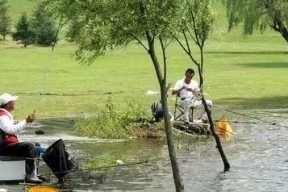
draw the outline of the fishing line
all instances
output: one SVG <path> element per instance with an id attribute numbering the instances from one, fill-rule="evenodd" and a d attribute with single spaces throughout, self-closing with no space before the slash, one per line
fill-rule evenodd
<path id="1" fill-rule="evenodd" d="M 106 166 L 102 166 L 93 168 L 79 169 L 72 170 L 59 172 L 52 172 L 55 174 L 69 173 L 73 172 L 90 171 L 96 171 L 100 169 L 105 169 L 119 167 L 131 166 L 133 165 L 146 164 L 148 163 L 148 159 L 147 159 L 143 161 L 141 161 L 128 163 L 115 165 Z M 42 176 L 46 176 L 50 174 L 45 174 Z"/>
<path id="2" fill-rule="evenodd" d="M 252 119 L 258 120 L 272 125 L 276 125 L 276 123 L 274 122 L 267 121 L 257 117 L 248 115 L 241 113 L 226 109 L 221 108 L 217 106 L 212 106 L 217 109 L 218 109 L 234 114 L 246 117 Z"/>
<path id="3" fill-rule="evenodd" d="M 55 48 L 58 37 L 59 32 L 62 26 L 63 26 L 63 21 L 62 23 L 63 19 L 61 15 L 60 19 L 59 24 L 56 31 L 52 46 L 49 59 L 50 59 L 50 62 L 49 61 L 47 65 L 46 63 L 46 69 L 42 69 L 44 70 L 44 74 L 41 82 L 39 88 L 39 92 L 35 95 L 39 98 L 35 100 L 37 100 L 39 105 L 41 104 L 41 96 L 44 95 L 44 83 L 46 82 L 47 78 L 47 73 L 50 72 L 51 68 L 51 66 L 49 64 L 53 59 L 53 55 L 54 49 Z"/>
<path id="4" fill-rule="evenodd" d="M 224 111 L 234 114 L 245 117 L 252 119 L 254 119 L 265 123 L 271 125 L 275 126 L 276 125 L 284 128 L 288 128 L 288 126 L 282 125 L 278 123 L 277 125 L 276 122 L 273 122 L 265 120 L 262 119 L 254 116 L 248 115 L 241 113 L 226 109 L 221 108 L 217 106 L 213 106 L 214 108 L 219 109 L 223 111 Z M 253 124 L 258 124 L 255 122 L 253 122 Z M 235 121 L 233 121 L 239 123 L 241 122 Z"/>

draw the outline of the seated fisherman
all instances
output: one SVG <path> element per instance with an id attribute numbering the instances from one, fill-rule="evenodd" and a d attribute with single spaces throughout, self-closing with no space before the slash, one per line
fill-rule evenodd
<path id="1" fill-rule="evenodd" d="M 26 179 L 25 177 L 26 182 L 37 183 L 43 182 L 38 178 L 36 174 L 35 159 L 37 155 L 36 148 L 35 144 L 30 142 L 19 142 L 16 134 L 22 130 L 26 127 L 28 123 L 32 123 L 35 119 L 36 116 L 35 113 L 30 114 L 25 120 L 18 121 L 14 121 L 11 113 L 14 109 L 14 105 L 15 105 L 14 101 L 17 100 L 18 96 L 13 96 L 7 93 L 0 95 L 0 155 L 5 156 L 15 156 L 26 157 Z"/>
<path id="2" fill-rule="evenodd" d="M 184 78 L 177 81 L 172 91 L 172 95 L 176 95 L 176 94 L 181 98 L 181 102 L 180 104 L 181 106 L 184 110 L 184 119 L 185 123 L 189 123 L 189 112 L 191 107 L 198 107 L 203 106 L 202 101 L 201 99 L 197 98 L 197 96 L 200 92 L 199 83 L 198 85 L 197 81 L 193 80 L 193 78 L 195 74 L 194 70 L 190 68 L 186 70 Z M 207 122 L 208 121 L 206 113 L 204 112 L 201 118 L 203 122 Z M 208 107 L 212 107 L 212 101 L 210 100 L 206 100 Z"/>

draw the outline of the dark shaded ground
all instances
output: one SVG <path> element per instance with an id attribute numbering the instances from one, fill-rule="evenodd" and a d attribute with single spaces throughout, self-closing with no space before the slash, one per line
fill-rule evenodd
<path id="1" fill-rule="evenodd" d="M 238 97 L 232 98 L 225 98 L 220 100 L 216 100 L 213 102 L 218 104 L 216 105 L 223 106 L 230 106 L 230 109 L 254 109 L 256 105 L 259 110 L 265 109 L 286 108 L 288 108 L 288 96 L 273 96 L 273 97 L 253 98 Z"/>
<path id="2" fill-rule="evenodd" d="M 262 55 L 284 55 L 288 54 L 288 52 L 286 51 L 206 51 L 205 54 L 226 54 L 231 55 L 229 54 L 236 55 L 253 55 L 257 54 Z"/>
<path id="3" fill-rule="evenodd" d="M 251 67 L 256 68 L 254 67 L 261 68 L 287 68 L 288 66 L 288 62 L 278 62 L 268 63 L 270 62 L 266 63 L 267 62 L 263 63 L 259 63 L 255 62 L 257 63 L 241 63 L 237 64 L 237 65 L 245 67 Z"/>

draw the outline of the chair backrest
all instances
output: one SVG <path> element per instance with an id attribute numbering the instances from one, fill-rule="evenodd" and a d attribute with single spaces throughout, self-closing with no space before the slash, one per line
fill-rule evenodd
<path id="1" fill-rule="evenodd" d="M 174 96 L 176 97 L 176 103 L 179 97 L 180 99 L 180 93 L 178 93 Z"/>

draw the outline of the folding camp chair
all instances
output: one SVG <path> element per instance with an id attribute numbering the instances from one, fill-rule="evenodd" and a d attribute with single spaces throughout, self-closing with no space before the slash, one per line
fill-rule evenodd
<path id="1" fill-rule="evenodd" d="M 174 120 L 177 121 L 182 121 L 182 117 L 183 117 L 185 112 L 180 103 L 181 101 L 179 94 L 177 94 L 176 97 L 174 112 Z M 193 122 L 193 119 L 194 107 L 190 107 L 190 111 L 191 113 L 189 115 L 191 114 L 191 122 Z"/>

